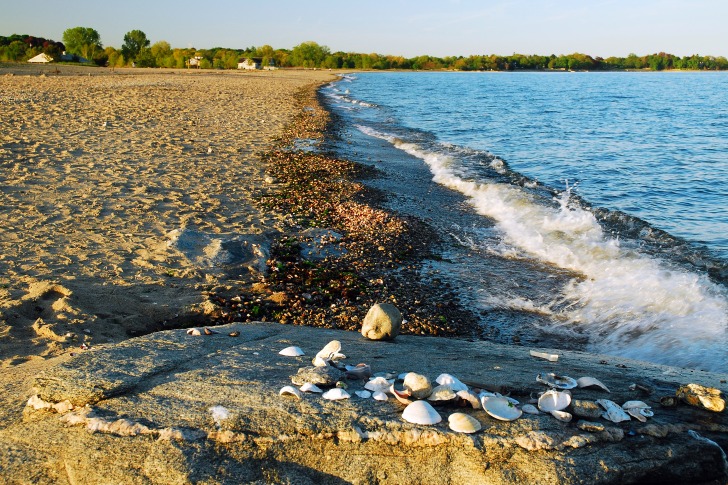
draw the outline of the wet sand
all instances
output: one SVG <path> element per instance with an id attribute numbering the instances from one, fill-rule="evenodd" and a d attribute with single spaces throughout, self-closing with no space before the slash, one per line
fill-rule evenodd
<path id="1" fill-rule="evenodd" d="M 252 200 L 266 190 L 266 176 L 260 153 L 270 147 L 288 122 L 303 109 L 296 96 L 303 89 L 334 78 L 328 71 L 231 72 L 74 68 L 67 66 L 0 66 L 0 267 L 0 367 L 12 366 L 34 358 L 64 354 L 84 344 L 97 345 L 120 340 L 204 315 L 207 293 L 254 277 L 245 264 L 257 265 L 254 254 L 221 272 L 219 261 L 231 255 L 222 250 L 228 241 L 255 246 L 255 242 L 285 229 L 283 216 L 262 211 Z"/>

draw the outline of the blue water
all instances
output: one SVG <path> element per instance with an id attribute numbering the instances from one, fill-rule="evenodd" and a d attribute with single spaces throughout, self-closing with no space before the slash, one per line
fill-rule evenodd
<path id="1" fill-rule="evenodd" d="M 379 187 L 399 195 L 392 198 L 392 207 L 421 217 L 449 239 L 440 261 L 429 262 L 430 273 L 448 281 L 483 317 L 482 326 L 494 328 L 502 336 L 523 335 L 526 343 L 575 348 L 667 364 L 728 372 L 728 187 L 728 73 L 363 73 L 349 76 L 322 89 L 329 107 L 341 120 L 341 142 L 332 148 L 342 156 L 378 167 L 383 172 Z"/>

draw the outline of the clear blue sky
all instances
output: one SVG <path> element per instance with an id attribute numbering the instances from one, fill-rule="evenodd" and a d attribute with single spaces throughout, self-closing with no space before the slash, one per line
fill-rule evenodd
<path id="1" fill-rule="evenodd" d="M 728 0 L 386 0 L 349 1 L 299 0 L 158 0 L 127 0 L 111 2 L 104 0 L 36 0 L 28 3 L 15 0 L 0 0 L 0 35 L 26 34 L 61 40 L 64 29 L 78 26 L 91 27 L 99 31 L 103 45 L 120 48 L 125 33 L 134 29 L 143 30 L 152 43 L 164 39 L 174 47 L 210 48 L 215 47 L 243 48 L 268 44 L 276 48 L 291 48 L 305 41 L 315 41 L 336 51 L 401 55 L 409 57 L 425 54 L 437 56 L 484 54 L 569 54 L 577 51 L 595 56 L 625 56 L 632 52 L 642 55 L 663 51 L 682 56 L 696 53 L 728 57 Z"/>

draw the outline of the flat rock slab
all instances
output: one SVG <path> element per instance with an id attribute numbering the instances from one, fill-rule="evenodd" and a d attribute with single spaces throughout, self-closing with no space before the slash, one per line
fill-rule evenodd
<path id="1" fill-rule="evenodd" d="M 429 337 L 399 336 L 394 342 L 368 341 L 358 333 L 261 323 L 215 327 L 217 334 L 192 336 L 181 330 L 166 331 L 126 341 L 115 346 L 89 351 L 40 373 L 34 381 L 39 398 L 50 403 L 70 402 L 75 408 L 64 414 L 26 408 L 22 422 L 12 423 L 0 432 L 0 442 L 8 451 L 0 460 L 2 476 L 44 483 L 105 483 L 121 480 L 127 483 L 250 483 L 255 482 L 294 483 L 628 483 L 641 481 L 706 481 L 727 478 L 725 456 L 716 442 L 726 446 L 728 415 L 683 405 L 673 408 L 660 408 L 659 397 L 674 394 L 679 385 L 694 382 L 726 391 L 726 375 L 680 369 L 591 354 L 548 350 L 559 355 L 557 363 L 530 357 L 528 348 Z M 595 389 L 572 389 L 574 398 L 585 400 L 608 399 L 621 403 L 639 398 L 652 406 L 656 415 L 645 423 L 634 421 L 616 424 L 599 418 L 597 427 L 561 422 L 549 415 L 526 415 L 513 422 L 496 421 L 482 410 L 435 404 L 444 421 L 434 426 L 413 425 L 400 418 L 404 406 L 391 398 L 385 402 L 356 397 L 352 391 L 363 389 L 364 381 L 347 381 L 351 399 L 329 402 L 317 394 L 304 394 L 302 398 L 278 394 L 300 367 L 311 365 L 311 359 L 327 342 L 339 339 L 348 364 L 368 363 L 374 372 L 418 372 L 434 379 L 441 373 L 450 373 L 472 386 L 509 392 L 524 404 L 546 387 L 534 380 L 538 372 L 552 372 L 573 377 L 592 376 L 604 383 L 612 392 Z M 470 436 L 448 430 L 447 415 L 463 411 L 480 420 L 484 429 Z M 291 345 L 302 347 L 306 356 L 284 357 L 277 352 Z"/>

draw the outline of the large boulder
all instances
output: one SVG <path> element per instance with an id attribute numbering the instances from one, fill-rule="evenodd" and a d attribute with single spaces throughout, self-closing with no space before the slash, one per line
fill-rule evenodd
<path id="1" fill-rule="evenodd" d="M 0 479 L 12 483 L 377 483 L 628 483 L 639 482 L 670 483 L 726 481 L 725 456 L 716 442 L 727 445 L 728 416 L 684 404 L 660 408 L 659 397 L 674 393 L 683 383 L 696 382 L 725 391 L 725 376 L 582 353 L 551 351 L 560 355 L 556 363 L 533 358 L 525 348 L 441 338 L 404 336 L 389 344 L 364 339 L 358 333 L 274 324 L 234 324 L 216 328 L 220 333 L 193 336 L 180 329 L 160 332 L 59 360 L 35 376 L 32 391 L 20 377 L 29 370 L 20 365 L 15 373 L 5 373 L 0 414 Z M 319 394 L 279 395 L 279 390 L 331 340 L 339 340 L 349 363 L 367 362 L 375 373 L 414 371 L 434 379 L 447 372 L 469 386 L 509 392 L 523 403 L 546 386 L 535 381 L 538 372 L 597 377 L 612 393 L 596 388 L 572 388 L 575 399 L 645 400 L 656 414 L 645 423 L 634 421 L 615 423 L 600 419 L 564 423 L 547 414 L 527 415 L 508 423 L 491 418 L 481 409 L 459 407 L 451 403 L 431 403 L 444 419 L 434 426 L 412 425 L 402 419 L 403 405 L 391 397 L 384 402 L 358 397 L 354 391 L 363 390 L 364 381 L 348 380 L 350 399 L 329 402 Z M 449 430 L 446 416 L 461 411 L 479 420 L 483 429 L 469 436 Z M 284 357 L 277 352 L 291 345 L 301 346 L 306 356 Z"/>

